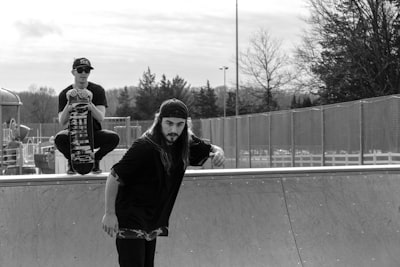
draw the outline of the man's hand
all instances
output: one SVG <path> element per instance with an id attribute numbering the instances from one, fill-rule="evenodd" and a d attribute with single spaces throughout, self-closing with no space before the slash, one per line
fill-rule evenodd
<path id="1" fill-rule="evenodd" d="M 102 221 L 103 229 L 106 233 L 112 237 L 113 237 L 114 233 L 117 233 L 119 228 L 118 224 L 118 220 L 115 214 L 104 214 Z"/>
<path id="2" fill-rule="evenodd" d="M 224 152 L 220 147 L 213 145 L 212 148 L 213 151 L 210 154 L 211 159 L 212 157 L 212 162 L 215 166 L 219 167 L 223 165 L 225 160 L 224 153 Z"/>

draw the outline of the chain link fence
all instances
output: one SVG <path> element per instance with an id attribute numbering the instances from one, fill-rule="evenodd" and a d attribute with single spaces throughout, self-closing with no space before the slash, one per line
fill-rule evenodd
<path id="1" fill-rule="evenodd" d="M 227 159 L 224 168 L 249 168 L 280 167 L 325 166 L 375 164 L 395 164 L 400 163 L 400 146 L 399 142 L 400 134 L 400 95 L 395 95 L 330 105 L 233 117 L 192 120 L 193 130 L 195 134 L 223 148 Z M 131 121 L 129 117 L 123 118 L 108 118 L 103 123 L 103 128 L 116 131 L 120 135 L 121 141 L 119 147 L 126 148 L 151 125 L 153 121 Z M 25 124 L 31 128 L 31 137 L 45 139 L 56 134 L 61 129 L 56 122 L 48 124 Z"/>

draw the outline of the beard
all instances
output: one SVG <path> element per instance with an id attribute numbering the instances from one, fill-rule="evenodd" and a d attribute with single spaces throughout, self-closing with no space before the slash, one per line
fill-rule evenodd
<path id="1" fill-rule="evenodd" d="M 179 137 L 179 135 L 175 133 L 170 133 L 165 136 L 167 144 L 171 144 L 170 145 L 176 142 L 176 141 Z"/>

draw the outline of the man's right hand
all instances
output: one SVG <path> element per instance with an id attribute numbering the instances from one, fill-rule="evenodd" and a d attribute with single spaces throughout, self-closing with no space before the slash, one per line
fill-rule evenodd
<path id="1" fill-rule="evenodd" d="M 115 214 L 106 214 L 108 213 L 104 214 L 102 221 L 103 229 L 106 233 L 112 237 L 113 237 L 114 233 L 117 233 L 118 231 L 118 220 Z"/>

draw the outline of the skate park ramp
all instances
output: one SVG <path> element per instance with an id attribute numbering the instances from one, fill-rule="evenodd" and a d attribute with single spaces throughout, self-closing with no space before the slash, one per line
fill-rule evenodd
<path id="1" fill-rule="evenodd" d="M 193 170 L 187 172 L 170 221 L 170 236 L 157 238 L 156 266 L 273 266 L 396 266 L 400 266 L 400 182 L 399 175 L 400 165 L 374 166 L 252 169 L 218 170 Z M 104 210 L 104 190 L 106 174 L 100 175 L 71 176 L 51 175 L 0 176 L 0 267 L 63 267 L 118 266 L 114 239 L 107 236 L 101 228 L 101 220 Z"/>

